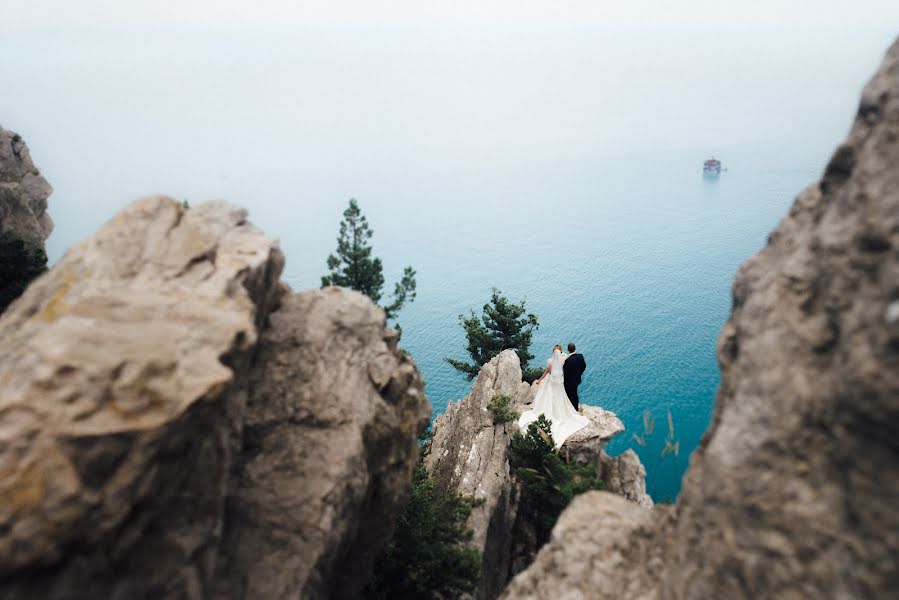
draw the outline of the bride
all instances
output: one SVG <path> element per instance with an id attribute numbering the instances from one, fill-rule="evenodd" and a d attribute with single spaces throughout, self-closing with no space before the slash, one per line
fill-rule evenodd
<path id="1" fill-rule="evenodd" d="M 551 434 L 558 450 L 567 438 L 574 433 L 589 424 L 589 420 L 578 413 L 569 400 L 564 388 L 563 364 L 565 359 L 562 354 L 562 346 L 556 345 L 553 349 L 552 357 L 548 360 L 546 369 L 536 383 L 539 387 L 532 405 L 532 409 L 523 413 L 519 419 L 518 424 L 522 432 L 526 432 L 529 424 L 537 420 L 542 413 L 551 421 Z"/>

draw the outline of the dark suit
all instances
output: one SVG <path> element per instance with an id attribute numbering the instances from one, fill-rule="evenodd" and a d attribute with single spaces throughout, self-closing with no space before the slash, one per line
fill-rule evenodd
<path id="1" fill-rule="evenodd" d="M 580 385 L 582 376 L 586 368 L 586 364 L 583 355 L 579 353 L 575 353 L 568 356 L 563 365 L 564 385 L 566 393 L 576 411 L 579 407 L 578 386 Z"/>

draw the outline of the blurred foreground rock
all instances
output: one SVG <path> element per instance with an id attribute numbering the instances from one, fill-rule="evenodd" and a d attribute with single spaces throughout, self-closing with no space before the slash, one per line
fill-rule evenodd
<path id="1" fill-rule="evenodd" d="M 431 414 L 414 364 L 395 348 L 395 334 L 385 329 L 384 315 L 358 294 L 333 289 L 294 296 L 278 282 L 284 259 L 275 242 L 249 224 L 243 210 L 219 201 L 185 209 L 169 198 L 151 197 L 131 204 L 88 240 L 72 248 L 54 268 L 31 285 L 0 319 L 0 552 L 0 597 L 12 599 L 99 598 L 215 598 L 354 597 L 367 578 L 372 555 L 380 550 L 407 495 L 417 455 L 417 435 Z"/>
<path id="2" fill-rule="evenodd" d="M 722 373 L 712 424 L 692 458 L 676 507 L 643 511 L 603 491 L 582 495 L 566 510 L 534 564 L 510 583 L 503 598 L 757 599 L 762 598 L 892 598 L 899 587 L 899 472 L 899 118 L 899 42 L 895 43 L 876 77 L 866 86 L 849 139 L 836 150 L 820 181 L 803 191 L 762 250 L 742 266 L 733 285 L 733 311 L 719 338 L 718 355 Z"/>
<path id="3" fill-rule="evenodd" d="M 271 326 L 263 333 L 250 377 L 250 395 L 244 419 L 243 449 L 235 467 L 235 479 L 229 494 L 224 550 L 225 560 L 220 563 L 217 597 L 246 598 L 358 598 L 360 589 L 367 583 L 374 558 L 386 546 L 399 511 L 408 496 L 412 469 L 419 455 L 418 435 L 431 416 L 422 394 L 422 381 L 412 361 L 397 349 L 394 333 L 385 334 L 383 313 L 361 294 L 331 288 L 288 296 L 271 317 Z"/>

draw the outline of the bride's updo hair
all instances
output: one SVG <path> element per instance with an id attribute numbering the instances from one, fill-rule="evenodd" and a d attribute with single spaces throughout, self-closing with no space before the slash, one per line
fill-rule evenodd
<path id="1" fill-rule="evenodd" d="M 553 346 L 553 351 L 558 350 L 561 352 L 562 350 L 562 346 L 558 344 L 557 344 Z"/>

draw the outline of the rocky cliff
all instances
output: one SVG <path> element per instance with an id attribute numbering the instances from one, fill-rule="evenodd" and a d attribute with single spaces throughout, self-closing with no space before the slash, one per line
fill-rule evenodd
<path id="1" fill-rule="evenodd" d="M 53 229 L 53 223 L 47 211 L 47 200 L 52 192 L 52 187 L 33 164 L 28 147 L 19 134 L 0 128 L 0 235 L 13 235 L 33 246 L 42 248 L 44 242 Z"/>
<path id="2" fill-rule="evenodd" d="M 278 282 L 284 259 L 275 241 L 250 225 L 243 210 L 219 201 L 185 210 L 172 199 L 152 196 L 130 205 L 88 240 L 72 248 L 51 271 L 31 285 L 0 321 L 0 598 L 216 598 L 355 597 L 368 576 L 372 556 L 386 541 L 405 499 L 418 453 L 417 434 L 431 416 L 418 373 L 385 326 L 384 314 L 359 294 L 332 289 L 295 295 Z"/>
<path id="3" fill-rule="evenodd" d="M 496 395 L 509 396 L 515 409 L 523 412 L 532 401 L 537 389 L 523 381 L 520 360 L 513 350 L 506 350 L 482 367 L 469 394 L 458 402 L 449 404 L 446 412 L 435 419 L 431 445 L 425 459 L 425 465 L 441 491 L 451 490 L 483 500 L 483 504 L 473 510 L 467 524 L 475 534 L 471 544 L 480 551 L 482 559 L 482 579 L 476 595 L 480 598 L 494 598 L 500 593 L 512 574 L 528 565 L 536 549 L 519 540 L 529 527 L 517 519 L 518 490 L 511 475 L 507 454 L 509 444 L 518 427 L 516 422 L 497 423 L 487 406 Z M 591 419 L 590 425 L 570 437 L 559 451 L 569 460 L 595 464 L 605 478 L 607 469 L 616 482 L 615 491 L 629 496 L 644 506 L 653 506 L 645 490 L 645 479 L 620 477 L 621 458 L 612 459 L 603 452 L 604 445 L 615 435 L 625 430 L 624 426 L 614 414 L 597 407 L 584 406 L 584 414 Z"/>
<path id="4" fill-rule="evenodd" d="M 48 197 L 52 190 L 47 182 L 39 173 L 32 163 L 28 148 L 18 134 L 0 128 L 0 314 L 22 293 L 28 284 L 46 270 L 47 259 L 44 247 L 44 241 L 52 229 L 52 222 L 46 211 Z"/>
<path id="5" fill-rule="evenodd" d="M 802 192 L 761 251 L 742 266 L 733 285 L 733 311 L 720 336 L 718 354 L 722 375 L 711 426 L 691 460 L 675 509 L 644 511 L 612 494 L 597 491 L 578 497 L 562 515 L 552 536 L 531 567 L 514 579 L 505 591 L 504 598 L 634 598 L 639 599 L 890 598 L 899 590 L 899 511 L 895 510 L 899 491 L 897 432 L 899 428 L 899 41 L 889 51 L 883 66 L 864 90 L 855 122 L 846 142 L 837 149 L 820 180 Z"/>

